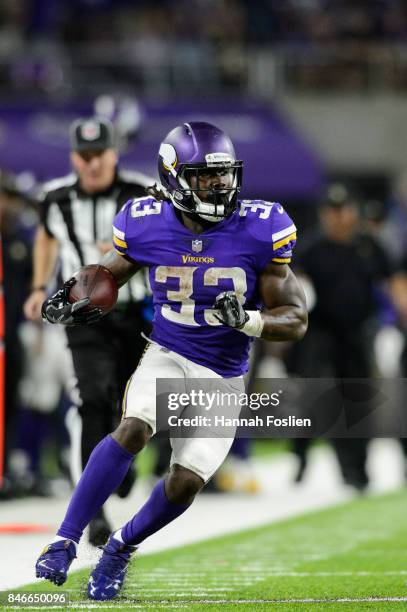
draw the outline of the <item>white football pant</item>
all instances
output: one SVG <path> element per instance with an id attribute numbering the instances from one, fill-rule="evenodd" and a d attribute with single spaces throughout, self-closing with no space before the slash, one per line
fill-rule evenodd
<path id="1" fill-rule="evenodd" d="M 129 380 L 123 402 L 123 418 L 135 417 L 145 422 L 151 427 L 154 435 L 157 431 L 156 416 L 156 379 L 170 379 L 165 381 L 166 386 L 165 391 L 172 392 L 171 382 L 173 379 L 173 390 L 179 392 L 181 387 L 184 392 L 188 390 L 188 379 L 217 379 L 216 387 L 221 387 L 223 393 L 229 393 L 234 396 L 245 392 L 243 377 L 224 378 L 209 368 L 195 363 L 155 343 L 150 343 L 133 375 Z M 171 464 L 178 464 L 190 470 L 201 477 L 205 482 L 209 480 L 225 460 L 233 441 L 236 428 L 228 428 L 216 427 L 210 432 L 205 431 L 206 437 L 172 437 L 170 432 L 170 438 L 172 449 Z M 227 408 L 227 416 L 238 417 L 240 410 L 240 405 L 232 405 Z M 201 413 L 211 417 L 211 411 L 207 412 L 203 409 Z M 180 385 L 180 379 L 185 379 L 185 385 Z M 215 411 L 223 413 L 223 407 Z"/>

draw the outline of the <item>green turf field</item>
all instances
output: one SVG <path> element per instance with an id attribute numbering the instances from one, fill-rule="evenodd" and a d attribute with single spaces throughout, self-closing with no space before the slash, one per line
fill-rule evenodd
<path id="1" fill-rule="evenodd" d="M 390 495 L 362 498 L 328 510 L 312 513 L 296 518 L 173 550 L 139 557 L 131 566 L 123 596 L 105 604 L 87 601 L 85 589 L 89 570 L 73 572 L 62 589 L 69 592 L 73 607 L 118 609 L 129 607 L 141 610 L 176 610 L 212 611 L 247 610 L 320 611 L 407 610 L 407 490 Z M 47 582 L 43 581 L 20 589 L 34 592 L 58 589 Z M 182 517 L 178 523 L 182 530 Z"/>

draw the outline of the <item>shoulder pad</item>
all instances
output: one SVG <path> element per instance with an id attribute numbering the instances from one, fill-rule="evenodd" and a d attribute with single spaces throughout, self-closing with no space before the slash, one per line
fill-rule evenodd
<path id="1" fill-rule="evenodd" d="M 135 219 L 151 215 L 156 215 L 161 213 L 163 203 L 151 196 L 142 196 L 144 197 L 135 198 L 126 204 L 129 208 L 129 213 L 130 217 Z"/>
<path id="2" fill-rule="evenodd" d="M 139 221 L 150 218 L 154 215 L 159 215 L 162 211 L 163 202 L 157 200 L 149 195 L 144 197 L 135 198 L 126 202 L 116 216 L 113 223 L 113 244 L 117 251 L 122 255 L 127 253 L 129 239 L 133 238 L 137 235 L 141 235 L 147 228 L 146 223 L 139 223 Z"/>
<path id="3" fill-rule="evenodd" d="M 247 231 L 257 240 L 264 244 L 262 248 L 266 248 L 268 253 L 268 261 L 275 263 L 288 263 L 291 261 L 292 251 L 295 245 L 297 236 L 296 226 L 281 204 L 277 202 L 270 202 L 262 200 L 244 200 L 240 202 L 240 216 L 246 219 L 247 227 Z"/>
<path id="4" fill-rule="evenodd" d="M 245 199 L 245 200 L 240 201 L 240 209 L 239 213 L 241 217 L 268 219 L 271 214 L 273 206 L 282 206 L 275 202 L 271 202 L 258 199 L 252 200 Z"/>

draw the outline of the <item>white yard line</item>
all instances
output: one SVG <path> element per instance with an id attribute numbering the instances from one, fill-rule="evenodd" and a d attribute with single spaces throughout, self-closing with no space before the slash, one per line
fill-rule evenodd
<path id="1" fill-rule="evenodd" d="M 271 461 L 255 462 L 255 472 L 263 489 L 258 495 L 227 494 L 202 494 L 184 515 L 150 538 L 142 546 L 142 553 L 162 550 L 249 528 L 299 515 L 305 512 L 334 505 L 352 497 L 352 491 L 342 485 L 335 459 L 330 449 L 326 447 L 316 447 L 311 454 L 309 468 L 305 482 L 300 485 L 292 485 L 292 477 L 296 468 L 296 460 L 291 454 L 284 455 Z M 54 536 L 45 534 L 0 535 L 0 553 L 3 560 L 0 571 L 0 590 L 5 590 L 34 581 L 34 562 L 40 551 Z M 63 517 L 67 504 L 67 499 L 33 499 L 4 502 L 0 505 L 0 523 L 36 523 L 51 526 L 52 530 L 56 529 Z M 370 460 L 373 492 L 381 492 L 399 487 L 403 484 L 403 466 L 397 442 L 381 440 L 375 441 Z M 114 496 L 108 503 L 108 514 L 116 528 L 126 522 L 137 510 L 147 497 L 148 491 L 141 483 L 129 499 L 121 501 Z M 89 566 L 95 562 L 101 552 L 87 544 L 85 537 L 79 548 L 78 556 L 73 565 L 73 569 Z"/>

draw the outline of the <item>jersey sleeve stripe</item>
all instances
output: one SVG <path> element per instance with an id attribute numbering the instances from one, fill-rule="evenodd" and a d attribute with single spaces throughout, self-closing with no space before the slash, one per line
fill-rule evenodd
<path id="1" fill-rule="evenodd" d="M 291 261 L 291 257 L 287 258 L 273 258 L 271 261 L 275 263 L 290 263 Z"/>
<path id="2" fill-rule="evenodd" d="M 125 241 L 118 238 L 117 238 L 114 234 L 113 239 L 114 244 L 122 248 L 126 248 L 126 250 L 128 246 L 126 242 Z"/>
<path id="3" fill-rule="evenodd" d="M 285 237 L 290 234 L 295 233 L 297 228 L 293 223 L 292 225 L 273 234 L 272 235 L 272 240 L 273 242 L 281 239 Z"/>
<path id="4" fill-rule="evenodd" d="M 121 251 L 116 247 L 115 250 L 119 255 L 124 256 L 126 255 L 126 253 Z"/>
<path id="5" fill-rule="evenodd" d="M 122 240 L 125 240 L 125 233 L 114 226 L 113 227 L 113 234 L 118 238 Z"/>
<path id="6" fill-rule="evenodd" d="M 292 240 L 296 240 L 296 232 L 295 232 L 273 244 L 273 250 L 276 250 L 292 241 Z"/>

